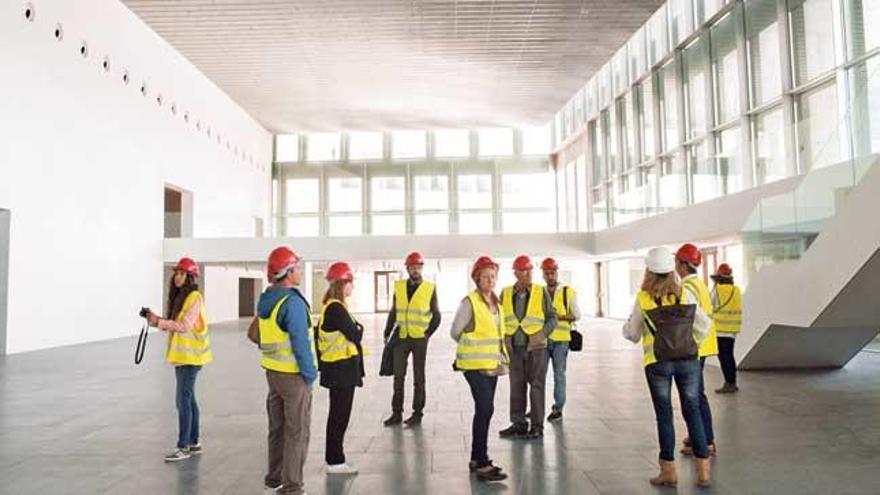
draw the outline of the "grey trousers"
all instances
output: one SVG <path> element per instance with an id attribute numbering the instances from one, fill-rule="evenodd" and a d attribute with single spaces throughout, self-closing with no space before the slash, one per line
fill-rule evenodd
<path id="1" fill-rule="evenodd" d="M 543 426 L 545 407 L 545 384 L 547 369 L 547 348 L 542 348 L 528 351 L 526 347 L 513 347 L 508 348 L 511 360 L 510 367 L 510 419 L 513 424 L 526 423 L 526 415 L 527 397 L 530 408 L 530 421 L 533 426 Z"/>
<path id="2" fill-rule="evenodd" d="M 268 440 L 268 472 L 264 480 L 266 485 L 271 487 L 284 486 L 278 493 L 297 495 L 303 493 L 303 469 L 306 459 L 310 437 L 310 432 L 312 397 L 312 389 L 299 375 L 265 370 L 269 389 L 267 400 L 267 411 L 269 423 Z"/>

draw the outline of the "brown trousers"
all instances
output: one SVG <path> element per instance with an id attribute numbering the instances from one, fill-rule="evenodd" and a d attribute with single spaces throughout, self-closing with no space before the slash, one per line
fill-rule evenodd
<path id="1" fill-rule="evenodd" d="M 303 494 L 303 469 L 306 459 L 310 437 L 310 432 L 312 397 L 312 389 L 299 375 L 265 370 L 269 389 L 266 403 L 269 424 L 268 439 L 268 472 L 265 478 L 266 486 L 275 487 L 283 485 L 278 494 Z"/>

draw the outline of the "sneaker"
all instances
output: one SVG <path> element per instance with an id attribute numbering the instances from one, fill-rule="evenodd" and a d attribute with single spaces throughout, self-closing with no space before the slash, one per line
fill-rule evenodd
<path id="1" fill-rule="evenodd" d="M 278 486 L 274 487 L 273 487 L 266 485 L 264 487 L 264 495 L 271 495 L 275 494 L 279 491 L 280 491 L 283 486 L 283 485 L 279 484 Z"/>
<path id="2" fill-rule="evenodd" d="M 408 426 L 417 426 L 421 424 L 422 417 L 422 413 L 412 413 L 414 414 L 404 421 L 404 424 Z"/>
<path id="3" fill-rule="evenodd" d="M 547 420 L 549 422 L 554 422 L 562 419 L 562 411 L 552 410 L 552 412 L 548 415 Z"/>
<path id="4" fill-rule="evenodd" d="M 343 464 L 329 465 L 326 466 L 326 473 L 333 475 L 353 475 L 358 474 L 358 470 L 355 468 L 345 463 L 341 463 Z"/>
<path id="5" fill-rule="evenodd" d="M 202 453 L 203 451 L 202 447 L 200 443 L 197 443 L 197 444 L 189 446 L 186 450 L 192 455 L 197 455 Z"/>
<path id="6" fill-rule="evenodd" d="M 173 452 L 164 457 L 165 462 L 175 462 L 187 459 L 191 457 L 191 454 L 185 449 L 178 448 Z"/>
<path id="7" fill-rule="evenodd" d="M 479 469 L 476 461 L 471 460 L 468 465 L 470 473 L 474 473 Z M 494 466 L 492 460 L 489 460 L 489 462 L 488 466 L 492 466 L 494 470 L 495 470 L 499 472 L 503 469 L 497 466 Z"/>
<path id="8" fill-rule="evenodd" d="M 476 476 L 479 481 L 488 482 L 493 482 L 505 480 L 507 478 L 507 474 L 502 472 L 502 469 L 499 467 L 490 465 L 483 468 L 477 469 L 475 472 Z"/>
<path id="9" fill-rule="evenodd" d="M 526 435 L 526 438 L 531 439 L 538 439 L 543 437 L 543 426 L 535 426 L 533 425 Z"/>
<path id="10" fill-rule="evenodd" d="M 499 431 L 499 436 L 502 438 L 520 437 L 528 434 L 528 423 L 516 423 L 503 430 Z"/>
<path id="11" fill-rule="evenodd" d="M 402 423 L 402 415 L 399 413 L 394 413 L 383 422 L 384 426 L 393 426 L 398 425 Z"/>

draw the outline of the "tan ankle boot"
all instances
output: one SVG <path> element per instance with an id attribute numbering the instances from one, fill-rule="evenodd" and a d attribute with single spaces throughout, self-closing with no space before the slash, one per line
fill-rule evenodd
<path id="1" fill-rule="evenodd" d="M 660 460 L 659 464 L 661 471 L 657 477 L 650 479 L 650 484 L 657 486 L 668 486 L 673 487 L 677 485 L 677 476 L 675 463 L 671 461 Z"/>
<path id="2" fill-rule="evenodd" d="M 697 485 L 702 488 L 706 488 L 711 486 L 711 462 L 710 458 L 700 459 L 696 459 L 697 472 L 698 476 Z"/>

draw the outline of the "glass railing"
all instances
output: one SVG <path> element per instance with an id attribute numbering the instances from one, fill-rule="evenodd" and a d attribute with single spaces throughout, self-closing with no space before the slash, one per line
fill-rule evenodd
<path id="1" fill-rule="evenodd" d="M 824 222 L 834 216 L 849 192 L 880 158 L 880 60 L 869 61 L 849 69 L 845 82 L 837 84 L 848 84 L 849 94 L 846 110 L 835 124 L 821 121 L 828 115 L 814 115 L 799 122 L 794 130 L 798 140 L 798 150 L 807 150 L 807 160 L 801 159 L 801 170 L 805 171 L 800 183 L 787 193 L 762 199 L 748 219 L 741 232 L 744 248 L 746 270 L 750 276 L 766 265 L 800 258 L 822 230 Z M 816 129 L 829 129 L 824 134 Z"/>

